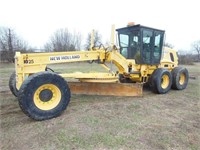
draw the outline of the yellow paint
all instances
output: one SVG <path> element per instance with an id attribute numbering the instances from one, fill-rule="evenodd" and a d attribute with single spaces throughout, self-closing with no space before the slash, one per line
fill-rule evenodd
<path id="1" fill-rule="evenodd" d="M 184 73 L 181 73 L 180 75 L 179 84 L 182 85 L 185 83 L 186 78 Z"/>
<path id="2" fill-rule="evenodd" d="M 54 108 L 58 105 L 61 100 L 61 92 L 58 87 L 52 84 L 45 84 L 41 86 L 35 91 L 33 101 L 34 99 L 34 103 L 36 106 L 37 107 L 42 110 L 50 110 Z M 47 101 L 43 101 L 40 99 L 40 95 L 43 90 L 50 90 L 52 93 L 52 97 L 51 99 Z"/>
<path id="3" fill-rule="evenodd" d="M 165 89 L 169 86 L 170 80 L 168 75 L 163 75 L 161 81 L 161 86 L 164 90 Z"/>
<path id="4" fill-rule="evenodd" d="M 159 67 L 160 68 L 166 68 L 171 71 L 173 68 L 178 66 L 178 58 L 175 50 L 165 47 L 164 46 L 161 60 Z M 174 59 L 174 61 L 171 60 L 170 53 L 173 55 Z M 168 65 L 168 67 L 164 67 L 167 65 Z"/>

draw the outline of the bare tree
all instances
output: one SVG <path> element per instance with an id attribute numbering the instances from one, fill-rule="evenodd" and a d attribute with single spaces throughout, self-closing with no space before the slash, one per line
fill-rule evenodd
<path id="1" fill-rule="evenodd" d="M 54 52 L 63 51 L 71 51 L 80 50 L 81 42 L 81 34 L 79 33 L 70 33 L 66 28 L 64 29 L 60 29 L 55 32 L 50 38 L 48 42 L 44 45 L 45 50 L 48 51 L 56 51 Z"/>
<path id="2" fill-rule="evenodd" d="M 166 43 L 165 41 L 164 46 L 168 47 L 172 49 L 174 48 L 174 45 L 171 44 L 167 42 Z"/>
<path id="3" fill-rule="evenodd" d="M 200 61 L 200 40 L 198 41 L 196 41 L 192 43 L 192 49 L 196 52 L 197 52 L 198 57 L 198 61 Z"/>
<path id="4" fill-rule="evenodd" d="M 28 48 L 28 43 L 26 42 L 18 36 L 17 35 L 14 30 L 11 29 L 6 27 L 0 27 L 0 45 L 1 61 L 5 61 L 12 62 L 13 60 L 15 51 L 26 51 Z"/>
<path id="5" fill-rule="evenodd" d="M 102 38 L 100 34 L 97 30 L 94 30 L 94 47 L 95 47 L 99 46 L 102 42 L 101 38 Z M 88 35 L 86 41 L 85 48 L 88 49 L 90 48 L 91 40 L 91 33 L 88 33 Z"/>

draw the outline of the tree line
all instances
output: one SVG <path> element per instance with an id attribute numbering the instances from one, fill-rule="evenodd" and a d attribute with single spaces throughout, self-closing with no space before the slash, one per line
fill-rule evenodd
<path id="1" fill-rule="evenodd" d="M 13 62 L 14 60 L 14 56 L 16 51 L 19 51 L 23 53 L 26 52 L 35 52 L 34 48 L 33 48 L 29 45 L 27 41 L 23 40 L 20 36 L 18 36 L 14 30 L 9 28 L 4 27 L 0 27 L 0 61 L 3 62 Z M 49 52 L 53 52 L 72 51 L 76 51 L 81 50 L 82 35 L 78 32 L 71 32 L 66 28 L 62 28 L 64 29 L 59 29 L 57 30 L 50 36 L 48 41 L 43 45 L 44 49 L 41 51 Z M 97 30 L 95 30 L 94 39 L 94 45 L 95 47 L 99 46 L 102 42 L 102 38 L 100 34 Z M 90 45 L 90 41 L 91 33 L 88 33 L 86 41 L 84 47 L 87 51 L 89 49 Z"/>
<path id="2" fill-rule="evenodd" d="M 28 42 L 23 39 L 19 36 L 17 34 L 14 30 L 6 27 L 0 27 L 0 61 L 3 62 L 13 62 L 14 60 L 15 51 L 26 52 L 34 52 L 34 48 L 31 47 L 28 43 Z M 71 32 L 66 28 L 62 28 L 64 29 L 59 29 L 54 32 L 49 38 L 49 40 L 45 43 L 43 47 L 45 52 L 50 52 L 69 51 L 76 51 L 81 50 L 82 38 L 82 36 L 80 32 Z M 178 55 L 183 58 L 179 60 L 187 60 L 182 62 L 188 63 L 188 57 L 191 56 L 192 60 L 199 61 L 200 61 L 200 39 L 199 41 L 195 41 L 191 44 L 191 48 L 196 54 L 195 56 L 186 54 L 185 55 L 181 54 Z M 94 46 L 97 47 L 101 45 L 102 43 L 102 37 L 100 33 L 96 30 L 95 29 L 94 40 Z M 90 47 L 90 43 L 91 33 L 88 33 L 84 46 L 84 47 L 87 51 Z M 166 42 L 164 45 L 168 47 L 172 48 L 175 47 L 171 44 Z"/>
<path id="3" fill-rule="evenodd" d="M 0 54 L 1 61 L 5 61 L 12 62 L 13 60 L 14 54 L 15 56 L 15 51 L 22 51 L 20 52 L 27 51 L 29 48 L 28 43 L 20 37 L 14 32 L 15 31 L 9 28 L 1 27 L 0 30 L 0 48 L 1 56 Z"/>

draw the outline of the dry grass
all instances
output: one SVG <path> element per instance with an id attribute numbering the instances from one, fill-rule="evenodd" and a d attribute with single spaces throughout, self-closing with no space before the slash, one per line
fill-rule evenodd
<path id="1" fill-rule="evenodd" d="M 20 109 L 16 98 L 12 95 L 7 86 L 9 77 L 14 68 L 14 64 L 0 64 L 0 71 L 1 75 L 0 84 L 0 98 L 1 110 L 0 114 L 1 128 L 0 140 L 1 140 L 0 149 L 5 150 L 17 149 L 21 150 L 36 149 L 46 150 L 63 149 L 153 149 L 188 149 L 195 150 L 200 149 L 200 82 L 200 65 L 187 66 L 191 75 L 197 78 L 190 81 L 187 89 L 180 91 L 171 90 L 168 94 L 160 95 L 153 94 L 149 89 L 144 89 L 144 97 L 121 97 L 99 96 L 76 95 L 72 95 L 71 101 L 66 111 L 59 117 L 49 120 L 40 122 L 29 119 Z M 77 71 L 86 71 L 92 68 L 98 71 L 102 70 L 95 65 L 89 67 L 84 64 L 69 64 L 67 65 L 61 65 L 51 66 L 55 71 L 64 72 L 71 70 Z"/>

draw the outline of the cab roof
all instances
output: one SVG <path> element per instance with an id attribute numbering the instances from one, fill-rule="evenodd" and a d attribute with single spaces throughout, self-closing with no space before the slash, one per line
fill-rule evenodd
<path id="1" fill-rule="evenodd" d="M 145 26 L 138 24 L 137 25 L 129 26 L 117 29 L 115 30 L 117 31 L 121 32 L 119 31 L 132 30 L 138 30 L 142 28 L 153 30 L 164 32 L 166 31 L 158 29 Z"/>

